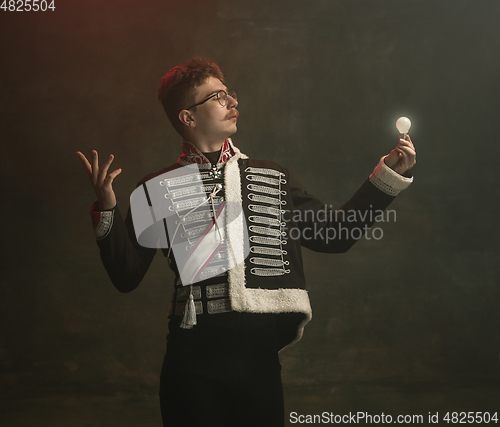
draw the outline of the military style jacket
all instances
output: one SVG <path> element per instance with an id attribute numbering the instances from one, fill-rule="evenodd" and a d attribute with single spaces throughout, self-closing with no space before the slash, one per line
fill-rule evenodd
<path id="1" fill-rule="evenodd" d="M 193 294 L 197 313 L 220 313 L 230 311 L 249 313 L 277 313 L 281 349 L 299 340 L 305 326 L 313 316 L 307 291 L 301 252 L 302 246 L 318 252 L 339 253 L 347 251 L 373 224 L 399 193 L 410 185 L 413 180 L 411 172 L 403 176 L 389 168 L 382 157 L 372 173 L 348 202 L 334 211 L 308 192 L 289 170 L 271 161 L 250 159 L 228 140 L 223 145 L 218 162 L 214 166 L 191 142 L 183 141 L 183 153 L 175 165 L 144 177 L 139 183 L 137 189 L 143 196 L 144 203 L 155 209 L 156 219 L 140 236 L 136 235 L 131 208 L 124 221 L 118 208 L 100 212 L 96 201 L 91 205 L 91 214 L 102 261 L 115 287 L 122 292 L 129 292 L 139 285 L 150 265 L 158 247 L 168 259 L 170 268 L 176 273 L 170 316 L 181 315 L 187 296 L 187 283 L 182 283 L 175 251 L 168 250 L 176 244 L 189 252 L 195 250 L 226 202 L 225 216 L 232 219 L 225 222 L 223 243 L 196 270 L 196 290 Z M 157 213 L 166 209 L 175 217 L 178 230 L 174 237 L 163 216 Z M 196 164 L 199 171 L 196 183 L 190 173 L 180 173 L 181 167 Z M 202 210 L 192 209 L 208 198 L 211 206 Z M 157 247 L 140 244 L 152 237 L 157 243 Z M 239 206 L 244 215 L 231 211 Z M 231 257 L 240 262 L 227 263 Z"/>

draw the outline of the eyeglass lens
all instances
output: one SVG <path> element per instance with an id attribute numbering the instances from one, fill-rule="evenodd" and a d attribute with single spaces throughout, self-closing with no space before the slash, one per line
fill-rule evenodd
<path id="1" fill-rule="evenodd" d="M 233 90 L 229 90 L 228 94 L 224 91 L 220 91 L 218 94 L 217 98 L 221 106 L 224 107 L 227 105 L 228 99 L 227 97 L 230 96 L 234 99 L 237 100 L 237 96 L 235 91 Z"/>

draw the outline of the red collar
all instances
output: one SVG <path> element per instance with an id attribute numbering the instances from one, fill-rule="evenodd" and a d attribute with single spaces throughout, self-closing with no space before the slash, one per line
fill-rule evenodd
<path id="1" fill-rule="evenodd" d="M 183 152 L 177 161 L 177 163 L 184 166 L 190 164 L 195 163 L 201 165 L 206 165 L 210 168 L 211 163 L 205 155 L 192 143 L 183 139 L 182 148 Z M 225 163 L 233 156 L 233 152 L 231 150 L 231 146 L 228 139 L 226 139 L 223 144 L 219 158 L 216 165 L 220 165 Z"/>

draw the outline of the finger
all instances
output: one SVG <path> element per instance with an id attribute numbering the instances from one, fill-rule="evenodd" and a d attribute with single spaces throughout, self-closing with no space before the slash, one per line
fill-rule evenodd
<path id="1" fill-rule="evenodd" d="M 411 147 L 407 146 L 400 146 L 399 148 L 398 146 L 398 151 L 409 155 L 412 156 L 416 156 L 416 152 Z"/>
<path id="2" fill-rule="evenodd" d="M 409 134 L 404 134 L 406 135 L 401 135 L 400 134 L 399 139 L 402 140 L 406 141 L 411 142 L 411 138 Z"/>
<path id="3" fill-rule="evenodd" d="M 111 188 L 113 180 L 117 176 L 121 173 L 122 169 L 120 169 L 122 168 L 118 169 L 109 174 L 104 184 L 104 187 L 109 188 Z"/>
<path id="4" fill-rule="evenodd" d="M 385 161 L 386 165 L 390 167 L 394 166 L 397 162 L 399 158 L 399 155 L 397 149 L 394 149 L 386 156 Z"/>
<path id="5" fill-rule="evenodd" d="M 101 186 L 103 185 L 105 178 L 106 180 L 106 175 L 109 167 L 114 158 L 115 157 L 111 154 L 101 168 L 100 172 L 99 173 L 98 185 Z"/>
<path id="6" fill-rule="evenodd" d="M 93 150 L 92 153 L 92 179 L 93 185 L 97 185 L 99 167 L 98 166 L 98 152 L 95 150 Z"/>
<path id="7" fill-rule="evenodd" d="M 412 167 L 416 162 L 416 154 L 411 148 L 407 147 L 401 147 L 403 148 L 397 150 L 400 154 L 400 160 L 409 167 Z"/>
<path id="8" fill-rule="evenodd" d="M 92 168 L 85 155 L 82 153 L 78 151 L 76 153 L 82 162 L 83 165 L 88 175 L 90 180 L 92 180 Z"/>
<path id="9" fill-rule="evenodd" d="M 398 145 L 398 147 L 402 146 L 406 146 L 411 148 L 414 149 L 414 146 L 412 142 L 407 140 L 405 140 L 400 138 Z"/>
<path id="10" fill-rule="evenodd" d="M 413 153 L 404 151 L 400 151 L 400 162 L 405 164 L 409 166 L 411 166 L 416 162 L 415 160 L 416 156 Z"/>
<path id="11" fill-rule="evenodd" d="M 411 140 L 411 138 L 407 133 L 405 140 L 406 140 L 413 148 L 414 146 Z"/>

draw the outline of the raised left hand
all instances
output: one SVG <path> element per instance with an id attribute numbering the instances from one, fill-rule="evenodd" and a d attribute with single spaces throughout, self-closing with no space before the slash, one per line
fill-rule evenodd
<path id="1" fill-rule="evenodd" d="M 400 174 L 404 173 L 413 167 L 416 163 L 416 151 L 414 146 L 408 134 L 405 139 L 400 137 L 397 145 L 389 154 L 385 159 L 385 164 L 395 171 Z"/>

